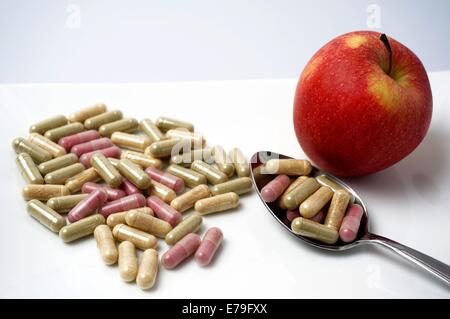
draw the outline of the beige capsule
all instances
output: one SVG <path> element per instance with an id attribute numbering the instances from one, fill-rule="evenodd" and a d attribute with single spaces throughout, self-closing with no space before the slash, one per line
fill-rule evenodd
<path id="1" fill-rule="evenodd" d="M 40 172 L 44 175 L 57 170 L 61 168 L 69 166 L 73 164 L 78 163 L 78 158 L 75 154 L 71 153 L 64 155 L 39 164 L 38 168 Z"/>
<path id="2" fill-rule="evenodd" d="M 306 179 L 301 183 L 287 193 L 285 192 L 282 196 L 280 200 L 281 207 L 289 210 L 293 210 L 298 208 L 300 204 L 313 194 L 320 188 L 320 184 L 314 178 L 310 177 L 306 177 Z"/>
<path id="3" fill-rule="evenodd" d="M 172 200 L 176 198 L 176 192 L 170 188 L 162 184 L 155 181 L 152 181 L 152 185 L 147 189 L 147 192 L 149 196 L 156 196 L 158 197 L 168 204 L 170 204 Z"/>
<path id="4" fill-rule="evenodd" d="M 30 155 L 26 153 L 20 153 L 16 158 L 16 163 L 22 176 L 27 183 L 28 184 L 42 184 L 44 183 L 44 179 L 36 165 Z"/>
<path id="5" fill-rule="evenodd" d="M 324 225 L 326 226 L 336 228 L 334 229 L 339 230 L 343 219 L 345 215 L 348 204 L 349 204 L 350 196 L 348 192 L 344 190 L 337 190 L 334 194 L 331 201 L 329 209 L 325 219 Z"/>
<path id="6" fill-rule="evenodd" d="M 101 103 L 97 103 L 97 104 L 83 108 L 78 111 L 71 114 L 68 118 L 70 122 L 83 122 L 87 119 L 95 116 L 105 112 L 107 111 L 107 108 L 105 104 Z"/>
<path id="7" fill-rule="evenodd" d="M 80 163 L 76 163 L 71 165 L 51 172 L 45 175 L 45 182 L 48 184 L 63 184 L 70 178 L 84 171 L 85 167 Z"/>
<path id="8" fill-rule="evenodd" d="M 172 226 L 167 222 L 161 219 L 155 217 L 149 214 L 144 213 L 139 211 L 134 210 L 126 213 L 125 216 L 125 222 L 130 226 L 148 233 L 160 238 L 165 238 L 166 235 L 172 230 Z"/>
<path id="9" fill-rule="evenodd" d="M 148 174 L 142 170 L 141 166 L 140 166 L 125 158 L 121 159 L 117 166 L 117 170 L 126 178 L 137 187 L 142 190 L 147 189 L 152 186 L 152 182 Z"/>
<path id="10" fill-rule="evenodd" d="M 166 137 L 153 122 L 149 119 L 143 119 L 140 123 L 140 129 L 149 137 L 152 142 L 157 142 L 166 139 Z"/>
<path id="11" fill-rule="evenodd" d="M 290 159 L 272 159 L 265 162 L 264 168 L 265 172 L 269 174 L 282 174 L 298 176 L 299 175 L 307 175 L 311 173 L 312 168 L 311 164 L 308 160 Z"/>
<path id="12" fill-rule="evenodd" d="M 205 144 L 205 140 L 202 134 L 194 132 L 191 132 L 187 130 L 183 129 L 171 129 L 166 132 L 166 137 L 170 139 L 177 138 L 183 140 L 189 140 L 194 146 L 194 148 L 199 149 L 203 148 L 204 144 Z"/>
<path id="13" fill-rule="evenodd" d="M 161 169 L 162 165 L 162 161 L 160 159 L 154 158 L 148 155 L 141 153 L 133 151 L 131 151 L 125 150 L 121 152 L 121 159 L 127 159 L 133 162 L 134 163 L 139 165 L 144 168 L 151 167 L 159 169 Z"/>
<path id="14" fill-rule="evenodd" d="M 66 154 L 66 150 L 61 146 L 52 141 L 44 136 L 41 135 L 37 133 L 31 133 L 29 136 L 28 140 L 32 143 L 36 145 L 49 152 L 52 156 L 56 158 L 62 156 Z"/>
<path id="15" fill-rule="evenodd" d="M 37 220 L 46 227 L 52 231 L 57 233 L 62 227 L 66 225 L 66 221 L 64 217 L 60 215 L 55 211 L 38 200 L 34 199 L 27 202 L 27 211 L 31 216 Z"/>
<path id="16" fill-rule="evenodd" d="M 329 202 L 333 195 L 332 189 L 326 186 L 322 186 L 315 192 L 304 201 L 302 203 L 299 210 L 301 215 L 306 218 L 310 218 L 314 216 Z"/>
<path id="17" fill-rule="evenodd" d="M 135 280 L 137 275 L 138 269 L 138 263 L 135 246 L 132 242 L 127 241 L 123 241 L 123 242 L 119 244 L 119 253 L 118 262 L 119 272 L 122 279 L 126 282 L 131 282 Z"/>
<path id="18" fill-rule="evenodd" d="M 84 131 L 84 127 L 82 123 L 75 122 L 77 123 L 73 123 L 49 130 L 45 132 L 44 136 L 54 142 L 58 142 L 61 138 L 71 135 L 79 133 L 83 131 Z"/>
<path id="19" fill-rule="evenodd" d="M 157 240 L 155 236 L 152 235 L 138 229 L 122 224 L 117 224 L 113 229 L 113 234 L 116 239 L 120 241 L 129 241 L 133 243 L 137 248 L 144 250 L 152 248 L 156 248 L 157 244 Z"/>
<path id="20" fill-rule="evenodd" d="M 95 153 L 91 159 L 91 164 L 106 183 L 112 187 L 115 188 L 119 187 L 122 182 L 122 176 L 118 171 L 104 155 L 100 153 Z"/>
<path id="21" fill-rule="evenodd" d="M 171 174 L 180 178 L 183 179 L 184 182 L 188 187 L 193 188 L 199 185 L 208 183 L 207 182 L 207 180 L 205 176 L 192 170 L 175 164 L 171 164 L 167 169 L 166 171 Z"/>
<path id="22" fill-rule="evenodd" d="M 13 140 L 12 145 L 14 151 L 18 154 L 22 153 L 26 153 L 30 155 L 34 162 L 39 164 L 40 163 L 48 161 L 52 159 L 52 155 L 47 151 L 43 149 L 35 144 L 28 141 L 22 138 L 17 138 Z"/>
<path id="23" fill-rule="evenodd" d="M 59 213 L 66 213 L 68 212 L 80 202 L 86 198 L 89 194 L 76 194 L 74 195 L 70 195 L 55 197 L 50 198 L 47 202 L 46 205 L 54 210 Z"/>
<path id="24" fill-rule="evenodd" d="M 343 186 L 333 181 L 326 176 L 324 175 L 320 175 L 316 177 L 316 179 L 321 185 L 330 187 L 334 192 L 335 192 L 339 190 L 346 190 Z M 355 198 L 353 194 L 349 194 L 350 196 L 349 203 L 352 204 L 354 203 Z"/>
<path id="25" fill-rule="evenodd" d="M 203 219 L 199 214 L 195 213 L 185 218 L 174 228 L 167 234 L 165 238 L 165 242 L 169 245 L 173 246 L 186 235 L 190 233 L 194 233 L 198 231 L 202 225 Z"/>
<path id="26" fill-rule="evenodd" d="M 228 180 L 228 176 L 227 175 L 211 165 L 208 164 L 201 161 L 195 160 L 191 165 L 191 169 L 203 175 L 207 178 L 208 182 L 214 185 L 226 182 Z"/>
<path id="27" fill-rule="evenodd" d="M 27 200 L 35 199 L 39 200 L 46 201 L 51 198 L 54 197 L 69 195 L 70 193 L 69 189 L 63 185 L 37 185 L 29 184 L 23 188 L 22 193 L 24 199 Z"/>
<path id="28" fill-rule="evenodd" d="M 125 218 L 127 213 L 132 212 L 138 212 L 149 215 L 153 216 L 154 214 L 151 208 L 147 207 L 140 207 L 142 208 L 138 208 L 126 211 L 116 213 L 112 214 L 107 217 L 106 223 L 110 228 L 114 228 L 116 225 L 121 224 L 125 224 L 126 222 Z M 128 225 L 131 226 L 133 225 Z"/>
<path id="29" fill-rule="evenodd" d="M 146 290 L 151 288 L 155 285 L 156 277 L 158 272 L 159 260 L 159 255 L 157 251 L 153 249 L 149 249 L 144 251 L 141 257 L 141 263 L 140 263 L 136 279 L 136 283 L 141 289 Z"/>
<path id="30" fill-rule="evenodd" d="M 98 130 L 100 134 L 100 135 L 108 137 L 112 135 L 115 132 L 127 132 L 135 130 L 138 128 L 138 121 L 134 118 L 125 118 L 127 119 L 123 119 L 109 123 L 101 125 Z"/>
<path id="31" fill-rule="evenodd" d="M 87 236 L 91 235 L 94 231 L 97 226 L 105 223 L 105 219 L 102 215 L 98 214 L 93 215 L 89 216 L 73 223 L 63 227 L 59 232 L 59 236 L 64 242 L 68 243 Z"/>
<path id="32" fill-rule="evenodd" d="M 94 231 L 94 236 L 96 240 L 97 246 L 99 250 L 101 258 L 106 265 L 111 265 L 116 263 L 118 259 L 118 251 L 116 246 L 115 241 L 110 228 L 106 225 L 102 224 L 97 226 Z"/>
<path id="33" fill-rule="evenodd" d="M 212 195 L 218 195 L 230 192 L 233 192 L 239 195 L 241 195 L 250 192 L 253 188 L 253 184 L 251 178 L 247 177 L 240 177 L 220 184 L 215 185 L 211 187 L 211 191 Z"/>
<path id="34" fill-rule="evenodd" d="M 235 169 L 233 163 L 232 165 L 232 161 L 222 146 L 217 145 L 213 147 L 213 154 L 214 160 L 217 165 L 219 170 L 226 174 L 228 177 L 232 177 L 234 175 Z"/>
<path id="35" fill-rule="evenodd" d="M 212 154 L 212 150 L 208 148 L 204 149 L 201 149 L 189 150 L 189 152 L 176 155 L 173 155 L 170 159 L 170 164 L 176 164 L 185 167 L 189 168 L 191 165 L 195 160 L 199 160 L 209 164 L 213 164 L 214 163 L 214 159 Z"/>
<path id="36" fill-rule="evenodd" d="M 100 176 L 95 169 L 96 168 L 91 167 L 74 176 L 73 176 L 66 180 L 65 184 L 71 193 L 75 193 L 81 190 L 82 187 L 85 183 L 90 182 L 97 182 L 101 180 Z"/>
<path id="37" fill-rule="evenodd" d="M 141 152 L 144 152 L 147 147 L 151 144 L 151 140 L 147 136 L 141 135 L 131 134 L 123 132 L 114 132 L 111 136 L 111 141 L 119 147 L 128 149 Z"/>
<path id="38" fill-rule="evenodd" d="M 195 210 L 202 215 L 205 215 L 213 213 L 220 212 L 231 209 L 236 208 L 239 204 L 239 196 L 233 192 L 222 194 L 200 200 L 196 202 L 195 206 Z"/>
<path id="39" fill-rule="evenodd" d="M 108 160 L 111 164 L 112 165 L 117 169 L 120 162 L 120 159 L 109 157 L 107 158 Z"/>
<path id="40" fill-rule="evenodd" d="M 193 207 L 197 201 L 211 196 L 211 191 L 207 185 L 199 185 L 179 196 L 175 198 L 171 201 L 170 206 L 181 213 Z"/>
<path id="41" fill-rule="evenodd" d="M 189 151 L 191 148 L 191 144 L 189 141 L 177 139 L 168 139 L 155 142 L 150 145 L 146 148 L 144 153 L 155 158 L 161 158 L 170 157 L 172 153 L 178 154 L 180 149 L 186 149 Z"/>
<path id="42" fill-rule="evenodd" d="M 194 131 L 194 126 L 190 123 L 171 118 L 165 117 L 158 117 L 156 121 L 156 126 L 160 129 L 164 131 L 168 131 L 168 130 L 180 128 L 185 129 L 192 132 Z"/>
<path id="43" fill-rule="evenodd" d="M 292 221 L 291 226 L 292 231 L 296 234 L 320 241 L 327 244 L 332 244 L 336 243 L 339 237 L 338 231 L 334 228 L 328 227 L 314 221 L 301 217 L 297 217 Z"/>
<path id="44" fill-rule="evenodd" d="M 229 151 L 229 156 L 235 168 L 236 174 L 240 177 L 246 177 L 250 175 L 250 169 L 247 160 L 241 150 L 237 148 L 234 148 Z"/>
<path id="45" fill-rule="evenodd" d="M 115 110 L 107 112 L 91 117 L 90 117 L 84 121 L 84 124 L 85 128 L 89 130 L 94 129 L 96 130 L 101 126 L 105 124 L 117 121 L 123 118 L 123 113 L 119 110 Z"/>
<path id="46" fill-rule="evenodd" d="M 30 126 L 29 131 L 31 133 L 36 133 L 43 134 L 47 131 L 58 127 L 66 125 L 68 121 L 67 117 L 63 115 L 57 115 L 34 124 Z"/>
<path id="47" fill-rule="evenodd" d="M 287 209 L 286 204 L 285 206 L 284 200 L 287 195 L 288 194 L 299 185 L 305 181 L 308 177 L 309 176 L 299 176 L 293 181 L 291 183 L 288 187 L 278 199 L 277 203 L 280 208 L 283 209 Z"/>

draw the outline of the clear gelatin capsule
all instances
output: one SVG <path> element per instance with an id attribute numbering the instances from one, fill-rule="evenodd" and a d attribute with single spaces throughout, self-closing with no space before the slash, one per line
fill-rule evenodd
<path id="1" fill-rule="evenodd" d="M 155 168 L 160 169 L 162 166 L 162 161 L 159 159 L 154 158 L 148 155 L 134 151 L 124 150 L 123 152 L 122 150 L 121 158 L 123 159 L 125 158 L 139 165 L 144 168 L 152 167 Z"/>
<path id="2" fill-rule="evenodd" d="M 145 169 L 145 171 L 153 181 L 155 181 L 168 187 L 175 191 L 177 193 L 181 193 L 184 189 L 184 181 L 180 178 L 168 173 L 162 171 L 153 167 L 149 167 Z"/>
<path id="3" fill-rule="evenodd" d="M 113 201 L 122 198 L 126 196 L 126 193 L 121 189 L 113 188 L 107 185 L 103 185 L 91 182 L 88 182 L 83 185 L 81 189 L 82 193 L 84 193 L 88 194 L 96 190 L 100 189 L 106 192 L 108 199 L 106 200 Z"/>
<path id="4" fill-rule="evenodd" d="M 106 201 L 108 197 L 106 193 L 103 189 L 97 189 L 92 192 L 84 199 L 80 202 L 69 212 L 68 217 L 69 222 L 73 223 L 97 212 L 97 211 Z"/>
<path id="5" fill-rule="evenodd" d="M 144 251 L 141 257 L 141 263 L 140 263 L 136 279 L 136 282 L 139 287 L 144 290 L 150 289 L 154 286 L 158 270 L 159 260 L 159 255 L 157 251 L 153 249 L 149 249 Z"/>
<path id="6" fill-rule="evenodd" d="M 95 130 L 90 130 L 79 133 L 78 133 L 61 138 L 57 143 L 67 151 L 69 151 L 76 145 L 85 143 L 90 141 L 99 139 L 100 138 L 100 134 Z"/>
<path id="7" fill-rule="evenodd" d="M 285 208 L 289 210 L 293 210 L 298 208 L 301 203 L 315 192 L 320 188 L 320 184 L 313 178 L 310 177 L 300 176 L 305 178 L 302 183 L 298 183 L 295 187 L 288 192 L 286 191 L 282 196 L 280 200 L 280 207 Z"/>
<path id="8" fill-rule="evenodd" d="M 29 131 L 31 133 L 36 133 L 43 134 L 47 131 L 58 127 L 66 125 L 68 121 L 67 117 L 63 115 L 57 115 L 34 124 L 30 126 Z"/>
<path id="9" fill-rule="evenodd" d="M 265 162 L 264 169 L 265 173 L 270 174 L 283 174 L 292 176 L 307 175 L 311 173 L 312 167 L 308 160 L 290 159 L 272 159 Z"/>
<path id="10" fill-rule="evenodd" d="M 235 208 L 239 205 L 239 197 L 236 193 L 230 192 L 224 194 L 218 195 L 200 200 L 196 202 L 195 206 L 195 210 L 202 215 L 205 215 L 213 213 L 220 212 L 228 210 Z"/>
<path id="11" fill-rule="evenodd" d="M 94 231 L 97 226 L 105 223 L 105 218 L 101 215 L 95 214 L 90 216 L 89 216 L 73 223 L 63 227 L 59 232 L 59 236 L 64 242 L 68 243 L 87 236 L 91 235 Z"/>
<path id="12" fill-rule="evenodd" d="M 136 254 L 135 245 L 128 241 L 124 241 L 119 244 L 119 253 L 118 262 L 119 272 L 122 279 L 126 282 L 131 282 L 135 280 L 137 275 L 138 269 L 138 262 Z"/>
<path id="13" fill-rule="evenodd" d="M 71 153 L 75 154 L 79 157 L 84 154 L 99 150 L 108 148 L 114 146 L 113 142 L 108 138 L 99 138 L 97 139 L 96 139 L 84 142 L 83 143 L 74 145 L 71 149 Z M 83 133 L 78 133 L 81 134 Z"/>
<path id="14" fill-rule="evenodd" d="M 175 164 L 171 164 L 167 169 L 166 171 L 171 174 L 180 178 L 184 181 L 185 185 L 191 188 L 193 188 L 199 185 L 208 183 L 207 182 L 207 180 L 205 176 L 190 169 L 182 167 L 182 166 Z"/>
<path id="15" fill-rule="evenodd" d="M 326 186 L 322 186 L 313 194 L 306 199 L 300 206 L 299 210 L 301 215 L 306 218 L 310 218 L 314 216 L 330 201 L 333 196 L 333 192 L 330 188 Z"/>
<path id="16" fill-rule="evenodd" d="M 191 142 L 194 146 L 194 148 L 203 148 L 204 143 L 205 145 L 205 140 L 202 134 L 194 132 L 191 132 L 187 130 L 183 129 L 171 129 L 166 132 L 166 137 L 170 139 L 177 138 L 175 139 L 187 140 Z"/>
<path id="17" fill-rule="evenodd" d="M 140 123 L 140 129 L 150 138 L 151 142 L 157 142 L 166 139 L 164 135 L 154 123 L 149 119 L 143 119 Z"/>
<path id="18" fill-rule="evenodd" d="M 344 190 L 339 190 L 334 193 L 332 198 L 324 224 L 326 226 L 336 228 L 334 229 L 339 230 L 347 208 L 350 198 L 350 196 L 348 192 Z"/>
<path id="19" fill-rule="evenodd" d="M 94 153 L 91 159 L 91 164 L 106 183 L 112 187 L 115 188 L 119 187 L 122 182 L 122 176 L 117 170 L 103 154 L 99 153 Z"/>
<path id="20" fill-rule="evenodd" d="M 213 147 L 213 154 L 214 160 L 217 165 L 219 170 L 226 174 L 229 177 L 233 176 L 235 171 L 235 169 L 231 159 L 230 158 L 227 154 L 223 147 L 217 145 Z"/>
<path id="21" fill-rule="evenodd" d="M 172 207 L 156 196 L 151 196 L 147 198 L 147 204 L 154 212 L 157 217 L 169 223 L 174 228 L 182 219 L 182 215 L 176 210 Z"/>
<path id="22" fill-rule="evenodd" d="M 161 219 L 157 218 L 150 214 L 137 210 L 131 210 L 125 213 L 124 217 L 126 224 L 130 226 L 148 233 L 160 238 L 165 238 L 168 233 L 172 230 L 172 226 L 167 222 Z"/>
<path id="23" fill-rule="evenodd" d="M 173 149 L 178 148 L 178 146 L 181 150 L 186 144 L 188 149 L 192 148 L 191 147 L 190 143 L 185 144 L 187 142 L 179 139 L 165 139 L 167 140 L 163 140 L 156 142 L 153 143 L 145 149 L 145 154 L 155 158 L 161 158 L 170 157 L 172 154 Z"/>
<path id="24" fill-rule="evenodd" d="M 147 190 L 148 195 L 152 196 L 156 196 L 168 204 L 170 204 L 172 200 L 176 198 L 176 192 L 166 186 L 155 181 L 152 181 L 152 185 Z"/>
<path id="25" fill-rule="evenodd" d="M 195 255 L 195 259 L 197 263 L 201 266 L 206 266 L 210 264 L 215 255 L 223 240 L 223 234 L 221 230 L 216 227 L 212 227 L 207 231 L 200 244 L 200 245 L 196 251 Z"/>
<path id="26" fill-rule="evenodd" d="M 47 151 L 36 145 L 22 138 L 17 138 L 13 140 L 12 145 L 14 151 L 18 154 L 22 153 L 26 153 L 30 155 L 34 162 L 39 164 L 40 163 L 48 161 L 52 159 L 52 155 Z"/>
<path id="27" fill-rule="evenodd" d="M 298 217 L 293 220 L 291 224 L 291 229 L 295 234 L 314 239 L 327 244 L 335 244 L 339 237 L 339 235 L 336 229 L 329 227 L 308 219 L 302 217 Z"/>
<path id="28" fill-rule="evenodd" d="M 146 206 L 146 201 L 145 197 L 141 194 L 133 194 L 135 195 L 130 195 L 108 203 L 101 208 L 100 214 L 106 217 L 112 214 L 129 210 Z"/>
<path id="29" fill-rule="evenodd" d="M 236 174 L 240 177 L 248 177 L 250 174 L 250 170 L 248 162 L 241 150 L 237 148 L 234 148 L 229 151 L 229 156 L 235 168 Z"/>
<path id="30" fill-rule="evenodd" d="M 70 195 L 70 191 L 66 186 L 62 185 L 37 185 L 29 184 L 23 188 L 22 193 L 24 199 L 27 200 L 35 199 L 43 201 L 46 201 L 53 197 L 63 196 Z"/>
<path id="31" fill-rule="evenodd" d="M 154 212 L 148 207 L 143 207 L 141 208 L 133 209 L 126 211 L 116 213 L 109 215 L 106 221 L 106 223 L 110 228 L 114 228 L 116 225 L 121 224 L 125 224 L 126 222 L 125 218 L 127 213 L 132 212 L 138 212 L 149 215 L 154 216 Z M 128 224 L 129 226 L 133 226 L 134 227 L 133 225 Z M 134 228 L 138 228 L 140 227 L 136 227 Z"/>
<path id="32" fill-rule="evenodd" d="M 119 158 L 121 154 L 121 149 L 116 146 L 112 146 L 110 147 L 98 150 L 83 154 L 79 159 L 80 163 L 81 163 L 87 168 L 91 167 L 91 160 L 94 154 L 99 153 L 104 155 L 105 157 L 110 158 Z"/>
<path id="33" fill-rule="evenodd" d="M 58 157 L 62 156 L 66 154 L 66 150 L 62 147 L 49 139 L 37 133 L 31 133 L 29 136 L 28 140 L 32 143 L 40 147 L 48 152 L 54 157 Z"/>
<path id="34" fill-rule="evenodd" d="M 119 241 L 128 241 L 134 244 L 138 248 L 144 250 L 152 248 L 156 248 L 157 244 L 157 240 L 155 236 L 152 235 L 140 230 L 123 224 L 118 224 L 113 229 L 113 234 L 115 238 Z"/>
<path id="35" fill-rule="evenodd" d="M 101 135 L 107 137 L 111 136 L 114 132 L 129 132 L 137 129 L 139 125 L 137 120 L 133 118 L 125 118 L 127 119 L 123 119 L 109 123 L 100 126 L 98 130 Z"/>
<path id="36" fill-rule="evenodd" d="M 207 185 L 198 185 L 185 193 L 177 197 L 171 201 L 170 206 L 181 213 L 193 207 L 198 200 L 205 198 L 210 197 L 211 192 Z"/>
<path id="37" fill-rule="evenodd" d="M 247 177 L 241 177 L 219 184 L 215 185 L 211 187 L 211 191 L 212 195 L 218 195 L 230 192 L 233 192 L 239 195 L 241 195 L 250 192 L 253 188 L 253 184 L 251 178 Z"/>
<path id="38" fill-rule="evenodd" d="M 59 213 L 67 213 L 73 208 L 80 202 L 85 199 L 88 195 L 89 194 L 77 194 L 73 195 L 70 195 L 54 197 L 50 198 L 47 202 L 46 205 L 54 210 Z"/>
<path id="39" fill-rule="evenodd" d="M 195 213 L 190 215 L 185 218 L 165 236 L 165 241 L 167 244 L 172 246 L 176 244 L 180 240 L 188 234 L 197 232 L 200 228 L 202 224 L 202 218 L 199 214 Z"/>
<path id="40" fill-rule="evenodd" d="M 94 231 L 94 236 L 96 240 L 97 246 L 99 250 L 101 258 L 106 265 L 111 265 L 116 263 L 118 259 L 118 252 L 112 232 L 110 228 L 106 225 L 103 224 L 96 227 Z"/>
<path id="41" fill-rule="evenodd" d="M 70 193 L 75 193 L 81 190 L 83 185 L 86 183 L 91 182 L 97 182 L 101 180 L 100 176 L 95 169 L 91 167 L 76 175 L 66 180 L 65 184 L 68 189 L 69 189 Z"/>
<path id="42" fill-rule="evenodd" d="M 117 166 L 117 169 L 120 173 L 123 176 L 129 181 L 133 183 L 137 187 L 142 190 L 147 189 L 153 184 L 149 176 L 140 166 L 125 158 L 120 160 Z"/>
<path id="43" fill-rule="evenodd" d="M 87 119 L 107 111 L 107 108 L 105 104 L 101 103 L 96 103 L 96 104 L 83 108 L 71 114 L 68 118 L 70 122 L 83 122 Z"/>
<path id="44" fill-rule="evenodd" d="M 47 184 L 61 184 L 59 185 L 65 184 L 66 181 L 70 178 L 84 171 L 85 167 L 81 164 L 80 163 L 76 163 L 69 166 L 65 167 L 59 169 L 46 174 L 44 179 Z"/>
<path id="45" fill-rule="evenodd" d="M 156 121 L 156 126 L 163 131 L 168 131 L 168 130 L 180 128 L 185 129 L 192 132 L 194 131 L 194 126 L 190 123 L 171 118 L 165 117 L 158 117 Z"/>
<path id="46" fill-rule="evenodd" d="M 122 181 L 122 183 L 120 187 L 126 194 L 127 195 L 138 194 L 142 194 L 142 191 L 138 188 L 135 185 L 125 178 L 123 178 Z"/>
<path id="47" fill-rule="evenodd" d="M 214 185 L 226 182 L 228 180 L 228 176 L 227 175 L 211 165 L 208 164 L 201 161 L 195 160 L 191 165 L 191 169 L 203 175 L 207 178 L 208 182 Z"/>
<path id="48" fill-rule="evenodd" d="M 65 218 L 49 207 L 44 204 L 40 201 L 36 199 L 31 199 L 27 204 L 27 211 L 31 216 L 37 220 L 43 225 L 52 231 L 57 233 L 62 227 L 66 225 Z"/>
<path id="49" fill-rule="evenodd" d="M 38 168 L 41 173 L 41 174 L 45 175 L 49 173 L 65 167 L 69 166 L 73 164 L 78 163 L 78 157 L 74 154 L 70 153 L 60 157 L 52 159 L 43 163 L 39 164 Z"/>
<path id="50" fill-rule="evenodd" d="M 279 175 L 276 177 L 261 189 L 261 196 L 265 202 L 270 203 L 271 203 L 277 200 L 283 193 L 286 190 L 290 183 L 290 178 L 286 175 Z"/>
<path id="51" fill-rule="evenodd" d="M 92 130 L 96 130 L 102 125 L 117 121 L 121 119 L 122 119 L 123 115 L 121 111 L 119 110 L 115 110 L 111 111 L 100 114 L 90 117 L 84 121 L 84 125 L 86 129 Z"/>
<path id="52" fill-rule="evenodd" d="M 178 242 L 162 256 L 161 261 L 164 268 L 168 269 L 172 269 L 179 265 L 183 261 L 194 254 L 198 248 L 201 242 L 200 238 L 197 234 L 191 233 L 183 238 Z"/>
<path id="53" fill-rule="evenodd" d="M 151 143 L 150 138 L 144 135 L 140 135 L 132 134 L 121 132 L 114 132 L 111 136 L 111 141 L 119 147 L 128 149 L 136 151 L 143 152 Z"/>
<path id="54" fill-rule="evenodd" d="M 361 206 L 357 204 L 351 204 L 348 208 L 345 216 L 341 224 L 339 231 L 339 236 L 341 240 L 347 243 L 352 242 L 356 239 L 360 226 L 362 215 L 363 217 L 363 210 Z"/>
<path id="55" fill-rule="evenodd" d="M 54 142 L 58 142 L 61 138 L 78 133 L 84 131 L 84 127 L 83 124 L 79 123 L 73 123 L 49 130 L 45 132 L 44 136 Z"/>
<path id="56" fill-rule="evenodd" d="M 27 184 L 44 184 L 44 179 L 41 174 L 38 168 L 29 154 L 25 153 L 20 153 L 16 158 L 16 164 L 23 178 Z"/>

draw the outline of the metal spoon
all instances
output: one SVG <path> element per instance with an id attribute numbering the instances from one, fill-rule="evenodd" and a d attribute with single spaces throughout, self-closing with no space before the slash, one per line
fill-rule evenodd
<path id="1" fill-rule="evenodd" d="M 422 253 L 390 239 L 369 232 L 368 223 L 368 214 L 366 206 L 359 195 L 343 181 L 315 167 L 313 169 L 310 175 L 314 177 L 322 175 L 335 182 L 347 190 L 355 199 L 355 203 L 361 205 L 364 213 L 362 217 L 358 234 L 356 240 L 350 243 L 346 243 L 339 241 L 335 244 L 331 245 L 327 244 L 295 234 L 288 225 L 283 222 L 286 211 L 278 207 L 277 203 L 266 203 L 261 196 L 261 189 L 272 179 L 271 175 L 257 174 L 255 170 L 270 159 L 290 159 L 290 157 L 267 151 L 264 151 L 253 154 L 251 162 L 251 175 L 257 192 L 265 206 L 277 221 L 288 231 L 293 235 L 307 243 L 315 247 L 332 251 L 342 251 L 364 244 L 378 244 L 390 249 L 404 258 L 422 268 L 443 281 L 450 286 L 450 266 Z"/>

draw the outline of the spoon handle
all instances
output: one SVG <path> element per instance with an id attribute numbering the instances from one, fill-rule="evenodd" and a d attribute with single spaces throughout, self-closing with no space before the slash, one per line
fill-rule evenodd
<path id="1" fill-rule="evenodd" d="M 374 234 L 368 234 L 368 238 L 370 242 L 374 243 L 379 244 L 390 249 L 406 259 L 412 262 L 430 273 L 443 281 L 448 285 L 450 285 L 450 266 L 418 251 L 399 243 L 385 237 Z"/>

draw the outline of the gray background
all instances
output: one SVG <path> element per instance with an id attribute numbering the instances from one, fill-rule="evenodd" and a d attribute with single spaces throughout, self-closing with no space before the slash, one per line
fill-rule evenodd
<path id="1" fill-rule="evenodd" d="M 429 71 L 450 69 L 450 61 L 448 57 L 450 33 L 450 0 L 420 1 L 349 0 L 345 1 L 324 0 L 306 1 L 172 1 L 52 0 L 27 1 L 23 0 L 0 0 L 0 83 L 57 82 L 140 82 L 272 78 L 286 78 L 297 77 L 310 56 L 325 43 L 337 35 L 354 30 L 371 29 L 383 31 L 407 45 L 420 57 Z M 366 10 L 371 3 L 380 7 L 380 25 L 367 24 L 370 14 Z"/>

